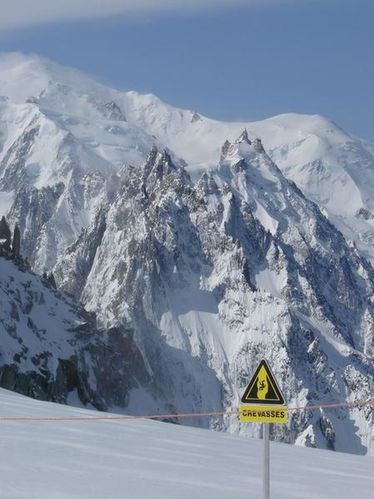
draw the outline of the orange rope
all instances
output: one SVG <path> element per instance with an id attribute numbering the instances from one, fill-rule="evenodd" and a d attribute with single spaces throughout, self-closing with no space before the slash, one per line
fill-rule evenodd
<path id="1" fill-rule="evenodd" d="M 164 419 L 178 419 L 203 417 L 226 416 L 239 415 L 239 410 L 233 411 L 208 412 L 192 413 L 157 414 L 153 415 L 104 415 L 82 416 L 9 416 L 0 416 L 0 422 L 5 422 L 16 421 L 14 422 L 39 421 L 45 422 L 52 421 L 101 421 L 132 420 L 141 419 L 145 420 Z M 354 408 L 361 408 L 370 405 L 374 405 L 374 398 L 367 400 L 359 400 L 351 402 L 338 403 L 315 405 L 311 405 L 303 407 L 289 407 L 288 411 L 292 412 L 301 411 L 299 412 L 313 411 L 321 409 Z"/>

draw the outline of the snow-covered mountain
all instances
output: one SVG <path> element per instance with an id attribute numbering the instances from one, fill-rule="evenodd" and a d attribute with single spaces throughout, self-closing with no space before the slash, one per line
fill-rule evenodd
<path id="1" fill-rule="evenodd" d="M 27 218 L 24 228 L 29 244 L 27 255 L 37 270 L 51 269 L 68 244 L 73 243 L 83 227 L 93 220 L 101 200 L 111 197 L 116 180 L 112 176 L 125 164 L 139 165 L 144 161 L 152 145 L 167 147 L 186 162 L 189 172 L 196 176 L 203 170 L 217 166 L 221 147 L 225 140 L 234 141 L 246 127 L 251 137 L 260 137 L 268 153 L 290 180 L 294 180 L 307 196 L 319 205 L 348 239 L 354 241 L 362 253 L 373 260 L 374 214 L 374 147 L 348 134 L 324 117 L 291 114 L 278 116 L 257 123 L 225 123 L 209 119 L 195 112 L 178 109 L 164 103 L 155 96 L 114 90 L 76 71 L 39 58 L 13 54 L 2 54 L 0 58 L 0 95 L 6 97 L 0 103 L 0 207 L 10 208 L 13 219 L 26 219 L 23 207 L 29 203 L 36 205 L 33 216 Z M 21 178 L 27 192 L 20 192 L 16 180 Z M 17 167 L 12 174 L 7 167 L 16 163 Z"/>
<path id="2" fill-rule="evenodd" d="M 113 90 L 77 72 L 40 59 L 8 54 L 0 57 L 0 164 L 0 205 L 11 221 L 20 227 L 25 253 L 35 271 L 54 270 L 58 285 L 96 314 L 101 329 L 122 328 L 133 331 L 132 348 L 141 353 L 146 379 L 153 379 L 155 402 L 174 411 L 225 410 L 235 406 L 257 362 L 264 356 L 269 359 L 289 403 L 331 402 L 369 398 L 374 386 L 374 272 L 365 255 L 373 256 L 369 243 L 373 235 L 372 204 L 374 165 L 372 148 L 319 116 L 286 115 L 255 123 L 219 123 L 192 112 L 172 108 L 154 96 Z M 273 437 L 306 445 L 363 453 L 373 448 L 373 411 L 369 408 L 294 415 L 289 426 L 276 429 Z M 212 427 L 258 434 L 258 427 L 243 427 L 228 417 L 209 422 Z"/>
<path id="3" fill-rule="evenodd" d="M 48 499 L 60 497 L 66 499 L 143 499 L 151 497 L 155 499 L 216 499 L 261 497 L 262 485 L 262 442 L 200 429 L 143 420 L 115 421 L 86 420 L 103 416 L 96 412 L 34 400 L 0 389 L 0 417 L 4 458 L 0 465 L 1 496 L 8 499 Z M 372 498 L 374 458 L 335 453 L 314 449 L 308 449 L 271 442 L 271 496 L 278 499 L 306 498 L 313 499 L 349 499 L 356 494 L 366 499 Z M 29 418 L 56 418 L 51 421 L 39 421 L 21 420 Z M 4 420 L 13 417 L 22 418 L 17 421 Z M 83 420 L 73 418 L 88 418 Z"/>
<path id="4" fill-rule="evenodd" d="M 280 379 L 289 403 L 304 405 L 310 401 L 329 402 L 370 396 L 373 376 L 373 299 L 374 272 L 370 266 L 296 186 L 287 181 L 262 148 L 260 141 L 251 142 L 245 132 L 236 142 L 224 144 L 220 165 L 214 172 L 206 173 L 194 185 L 183 167 L 175 165 L 168 153 L 153 149 L 143 167 L 124 170 L 119 193 L 97 220 L 68 251 L 66 259 L 56 267 L 56 275 L 63 288 L 81 298 L 87 309 L 96 312 L 104 328 L 125 322 L 134 329 L 136 342 L 147 360 L 153 377 L 166 387 L 177 411 L 209 408 L 215 410 L 236 407 L 251 374 L 262 356 L 268 357 Z M 309 444 L 359 452 L 362 444 L 370 448 L 372 412 L 368 410 L 360 413 L 305 416 L 294 415 L 290 429 L 279 429 L 279 437 L 287 441 L 299 440 Z M 217 426 L 236 431 L 231 421 L 217 422 Z M 360 429 L 358 440 L 355 428 L 348 429 L 353 420 Z"/>

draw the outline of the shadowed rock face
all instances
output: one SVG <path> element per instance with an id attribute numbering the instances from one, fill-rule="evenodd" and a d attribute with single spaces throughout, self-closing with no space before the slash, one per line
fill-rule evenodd
<path id="1" fill-rule="evenodd" d="M 146 369 L 142 356 L 132 339 L 133 332 L 124 326 L 99 331 L 96 326 L 95 318 L 51 285 L 50 278 L 42 279 L 31 273 L 21 264 L 18 257 L 14 260 L 10 251 L 0 257 L 0 386 L 35 398 L 68 404 L 71 399 L 85 405 L 89 404 L 101 410 L 128 406 L 129 394 L 133 388 L 155 391 L 154 384 Z"/>
<path id="2" fill-rule="evenodd" d="M 13 232 L 12 247 L 12 255 L 15 260 L 19 259 L 21 256 L 21 234 L 18 225 L 16 225 Z"/>
<path id="3" fill-rule="evenodd" d="M 0 246 L 3 250 L 8 251 L 10 250 L 11 246 L 11 232 L 8 224 L 4 216 L 3 216 L 0 221 Z"/>

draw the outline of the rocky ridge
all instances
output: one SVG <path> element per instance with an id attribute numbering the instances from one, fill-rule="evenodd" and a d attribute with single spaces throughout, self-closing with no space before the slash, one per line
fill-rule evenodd
<path id="1" fill-rule="evenodd" d="M 96 312 L 102 326 L 107 327 L 126 322 L 133 328 L 135 342 L 147 361 L 153 378 L 167 388 L 168 396 L 177 411 L 230 409 L 237 406 L 248 379 L 261 358 L 267 357 L 274 369 L 290 404 L 323 403 L 369 397 L 372 389 L 374 371 L 372 365 L 374 347 L 373 296 L 374 274 L 371 266 L 344 238 L 313 203 L 308 200 L 296 186 L 288 181 L 266 153 L 259 139 L 252 142 L 245 131 L 235 142 L 224 144 L 220 163 L 214 171 L 204 173 L 196 183 L 192 182 L 184 168 L 175 164 L 169 154 L 153 148 L 143 167 L 124 170 L 119 191 L 112 203 L 106 204 L 97 220 L 68 251 L 66 260 L 56 268 L 56 275 L 63 288 L 79 297 L 88 309 Z M 294 414 L 290 427 L 277 429 L 277 439 L 358 452 L 372 445 L 369 429 L 372 422 L 372 412 L 367 408 L 362 410 L 341 410 L 336 413 Z M 230 418 L 210 422 L 214 427 L 237 431 L 238 425 Z"/>

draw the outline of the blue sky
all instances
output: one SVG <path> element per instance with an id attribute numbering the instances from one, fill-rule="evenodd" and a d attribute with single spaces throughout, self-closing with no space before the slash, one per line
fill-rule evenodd
<path id="1" fill-rule="evenodd" d="M 46 56 L 58 62 L 79 68 L 116 87 L 154 93 L 171 104 L 196 110 L 211 117 L 227 120 L 256 120 L 284 112 L 318 113 L 329 117 L 348 131 L 374 142 L 374 37 L 373 33 L 374 5 L 373 0 L 299 0 L 284 2 L 277 0 L 263 0 L 262 5 L 252 1 L 223 1 L 219 7 L 211 0 L 201 0 L 201 9 L 171 8 L 167 0 L 162 0 L 160 11 L 147 9 L 147 5 L 140 11 L 113 13 L 109 11 L 97 13 L 93 19 L 81 13 L 69 16 L 59 12 L 46 19 L 36 17 L 31 23 L 24 19 L 18 20 L 10 6 L 25 0 L 9 1 L 8 26 L 0 26 L 0 50 L 31 52 Z M 111 0 L 114 4 L 126 0 Z"/>

